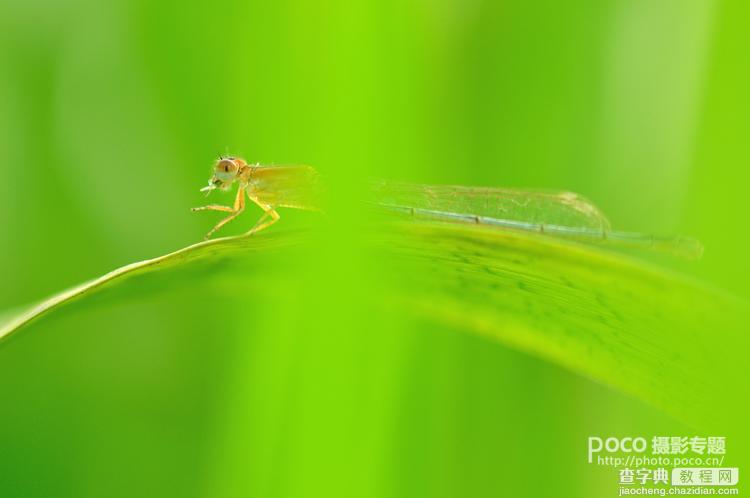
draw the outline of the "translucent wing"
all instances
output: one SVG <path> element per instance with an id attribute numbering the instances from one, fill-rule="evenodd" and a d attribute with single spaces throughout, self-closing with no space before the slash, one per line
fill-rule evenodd
<path id="1" fill-rule="evenodd" d="M 320 190 L 319 174 L 310 166 L 258 166 L 253 169 L 248 182 L 248 192 L 262 202 L 275 207 L 284 207 L 313 210 L 319 210 Z"/>
<path id="2" fill-rule="evenodd" d="M 569 192 L 454 186 L 441 186 L 419 185 L 378 180 L 372 183 L 374 201 L 381 204 L 421 209 L 432 211 L 468 215 L 540 225 L 548 225 L 604 231 L 610 230 L 610 223 L 601 211 L 594 204 L 577 194 Z"/>

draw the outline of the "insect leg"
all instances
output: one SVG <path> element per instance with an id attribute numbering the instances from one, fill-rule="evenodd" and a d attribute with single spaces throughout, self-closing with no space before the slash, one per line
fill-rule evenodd
<path id="1" fill-rule="evenodd" d="M 268 213 L 264 212 L 262 216 L 261 216 L 253 227 L 250 231 L 251 232 L 257 228 L 262 223 L 269 217 Z"/>
<path id="2" fill-rule="evenodd" d="M 233 208 L 226 206 L 218 205 L 212 204 L 214 205 L 210 205 L 199 207 L 190 208 L 192 212 L 207 210 L 214 211 L 231 212 L 235 212 Z"/>
<path id="3" fill-rule="evenodd" d="M 236 196 L 233 209 L 229 208 L 228 211 L 232 213 L 232 214 L 221 221 L 216 225 L 208 232 L 204 238 L 204 240 L 210 238 L 211 235 L 238 216 L 243 212 L 245 208 L 244 191 L 242 187 L 240 187 Z"/>
<path id="4" fill-rule="evenodd" d="M 264 213 L 253 228 L 244 235 L 251 235 L 260 231 L 270 226 L 280 219 L 280 216 L 276 210 L 271 206 L 260 202 L 248 193 L 248 198 L 264 210 Z M 270 215 L 270 220 L 263 222 Z"/>

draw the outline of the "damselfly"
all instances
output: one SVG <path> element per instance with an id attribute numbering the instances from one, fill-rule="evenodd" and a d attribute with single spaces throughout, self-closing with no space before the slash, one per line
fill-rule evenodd
<path id="1" fill-rule="evenodd" d="M 613 231 L 609 222 L 600 209 L 580 195 L 570 192 L 455 186 L 438 186 L 411 184 L 378 180 L 371 184 L 372 197 L 370 202 L 383 210 L 412 217 L 473 224 L 502 229 L 521 230 L 592 243 L 602 243 L 660 251 L 688 258 L 699 258 L 703 250 L 701 243 L 694 239 L 676 236 L 658 236 L 631 232 Z M 242 158 L 222 157 L 215 163 L 213 176 L 202 190 L 207 194 L 216 189 L 227 190 L 236 182 L 240 183 L 233 206 L 213 205 L 193 208 L 193 211 L 210 210 L 231 213 L 207 234 L 206 238 L 241 214 L 245 208 L 245 195 L 265 212 L 247 235 L 259 232 L 279 220 L 278 207 L 312 210 L 319 210 L 319 198 L 320 186 L 317 172 L 309 166 L 277 166 L 249 165 Z"/>

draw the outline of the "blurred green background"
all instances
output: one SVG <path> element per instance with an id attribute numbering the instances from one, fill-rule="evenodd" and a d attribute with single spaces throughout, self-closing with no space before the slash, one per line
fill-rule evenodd
<path id="1" fill-rule="evenodd" d="M 553 2 L 450 0 L 311 2 L 291 0 L 194 2 L 2 0 L 0 10 L 0 311 L 16 308 L 124 264 L 165 253 L 199 240 L 218 218 L 190 212 L 218 154 L 227 151 L 255 162 L 313 164 L 328 179 L 332 218 L 355 225 L 359 184 L 371 176 L 420 182 L 571 189 L 596 201 L 619 229 L 692 235 L 706 243 L 706 257 L 694 263 L 654 260 L 744 298 L 750 297 L 746 190 L 750 182 L 749 5 L 738 0 Z M 611 496 L 616 477 L 584 463 L 587 436 L 696 433 L 641 402 L 542 361 L 459 331 L 372 312 L 368 284 L 376 273 L 358 244 L 361 231 L 339 231 L 302 261 L 294 286 L 229 297 L 200 285 L 42 321 L 0 349 L 0 495 L 25 497 L 240 496 Z M 316 215 L 283 211 L 285 226 L 306 226 Z M 253 224 L 255 211 L 235 221 L 226 233 L 237 233 Z"/>

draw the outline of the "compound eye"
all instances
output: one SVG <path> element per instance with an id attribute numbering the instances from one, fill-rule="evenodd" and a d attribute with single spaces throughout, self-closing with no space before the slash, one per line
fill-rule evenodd
<path id="1" fill-rule="evenodd" d="M 228 159 L 222 159 L 217 163 L 216 170 L 217 172 L 226 173 L 235 173 L 238 168 L 237 164 L 232 160 Z"/>

